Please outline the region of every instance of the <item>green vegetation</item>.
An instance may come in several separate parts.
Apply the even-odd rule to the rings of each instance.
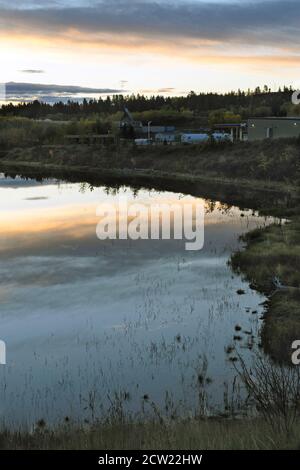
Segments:
[[[80,166],[89,168],[110,169],[147,170],[171,174],[200,176],[205,175],[218,178],[222,177],[234,179],[258,180],[271,183],[280,182],[293,185],[297,184],[299,177],[299,168],[300,142],[294,139],[284,139],[276,141],[267,141],[248,143],[208,143],[201,145],[158,146],[142,148],[134,146],[130,143],[124,143],[120,146],[98,147],[81,145],[48,147],[44,145],[26,146],[19,146],[5,151],[2,146],[2,160],[16,162],[38,162],[66,166]],[[88,126],[84,121],[77,126]],[[69,133],[73,133],[70,128],[66,128]]]
[[[209,119],[208,117],[209,125],[211,126],[222,123],[239,123],[243,120],[240,114],[235,114],[234,112],[220,109],[222,110],[211,111],[209,114]]]
[[[66,450],[70,449],[83,450],[89,449],[102,450],[125,450],[166,449],[183,450],[187,449],[194,450],[209,450],[213,449],[222,450],[239,450],[251,449],[255,450],[278,449],[300,449],[300,423],[295,424],[289,435],[279,432],[267,424],[264,419],[238,419],[234,420],[214,419],[192,419],[171,423],[158,422],[124,423],[116,422],[95,425],[91,427],[77,427],[70,423],[66,423],[57,429],[49,430],[43,421],[39,422],[36,430],[32,433],[21,432],[17,433],[4,432],[0,433],[0,449],[57,449]]]
[[[254,230],[243,237],[247,247],[244,251],[236,253],[232,258],[232,264],[235,269],[244,274],[251,284],[258,290],[269,296],[268,307],[262,333],[262,339],[265,351],[278,361],[290,362],[292,353],[291,344],[300,337],[300,217],[294,217],[291,222],[272,225],[267,228]],[[277,288],[274,282],[275,278],[281,281],[282,287]]]
[[[15,117],[5,118],[0,118],[0,150],[5,151],[16,147],[23,148],[27,148],[33,145],[46,145],[63,144],[65,136],[74,134],[78,135],[101,134],[107,134],[111,129],[112,125],[110,121],[102,120],[99,118],[89,119],[81,119],[77,121],[57,122],[31,120],[33,119]]]
[[[134,150],[133,154],[135,167],[144,168],[175,173],[194,174],[192,175],[208,174],[215,177],[244,178],[250,180],[283,181],[287,183],[296,182],[299,164],[300,143],[294,140],[282,140],[275,143],[270,141],[247,143],[225,144],[211,143],[178,148],[177,147],[141,149]]]
[[[244,91],[240,90],[222,94],[216,93],[196,93],[192,91],[186,96],[175,97],[132,95],[128,96],[118,95],[97,100],[84,100],[80,103],[71,101],[66,103],[58,102],[52,105],[37,101],[29,103],[21,103],[15,106],[11,103],[0,108],[0,115],[10,117],[14,116],[38,119],[50,118],[56,120],[68,120],[86,118],[94,120],[97,116],[102,120],[112,116],[116,117],[126,106],[134,113],[134,117],[145,121],[152,120],[156,124],[168,125],[173,123],[190,126],[207,125],[209,113],[215,113],[222,117],[221,112],[230,119],[239,116],[243,119],[253,116],[265,116],[269,115],[278,116],[286,116],[295,111],[291,105],[291,95],[294,90],[290,87],[279,88],[277,92],[272,92],[266,84],[261,90],[260,86],[253,90]]]

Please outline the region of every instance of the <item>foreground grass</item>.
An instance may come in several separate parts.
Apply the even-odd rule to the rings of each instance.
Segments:
[[[296,449],[300,449],[300,423],[296,424],[289,435],[279,433],[261,419],[245,420],[197,420],[193,419],[172,424],[154,423],[103,424],[88,428],[77,428],[67,423],[53,432],[42,425],[34,433],[17,433],[1,432],[0,437],[0,449],[54,449],[65,450],[72,449],[85,450],[89,449],[108,450],[144,450],[151,449],[164,450],[168,449],[181,450],[231,450]]]
[[[300,339],[300,217],[294,217],[291,221],[285,224],[276,224],[263,229],[258,229],[247,234],[243,238],[246,243],[246,249],[233,255],[232,260],[233,267],[244,275],[254,288],[269,296],[262,335],[263,344],[265,351],[278,361],[284,360],[290,362],[292,351],[291,346],[293,341]],[[278,278],[284,287],[279,289],[274,286],[274,278]]]

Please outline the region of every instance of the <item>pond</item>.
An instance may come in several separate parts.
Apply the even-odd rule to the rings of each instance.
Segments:
[[[131,415],[157,413],[183,416],[198,413],[214,414],[228,410],[232,404],[238,409],[244,405],[245,394],[236,377],[233,347],[237,346],[245,362],[249,365],[258,346],[264,297],[256,292],[239,276],[233,273],[228,263],[231,253],[241,247],[238,236],[256,227],[268,224],[270,220],[248,211],[220,203],[169,192],[122,187],[118,190],[53,180],[37,181],[19,177],[13,178],[0,177],[0,338],[6,343],[7,363],[0,366],[0,423],[12,428],[29,427],[41,419],[52,425],[62,422],[66,418],[76,422],[90,422],[113,412]],[[205,210],[205,241],[201,251],[186,251],[184,240],[99,240],[96,235],[97,217],[96,210],[100,203],[116,204],[120,195],[147,205],[165,202],[178,203],[186,200],[203,203]]]

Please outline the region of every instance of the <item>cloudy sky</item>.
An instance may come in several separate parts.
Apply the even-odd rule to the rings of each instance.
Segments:
[[[193,90],[197,92],[214,90],[221,91],[267,84],[272,88],[284,84],[300,87],[300,0],[85,0],[0,0],[0,38],[1,82],[10,82],[42,84],[58,84],[66,87],[63,92],[68,94],[67,86],[71,85],[77,87],[92,88],[103,94],[116,91],[180,94]]]

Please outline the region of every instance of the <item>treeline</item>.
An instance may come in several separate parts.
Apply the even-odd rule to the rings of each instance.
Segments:
[[[85,99],[81,102],[69,101],[65,103],[59,102],[52,105],[43,102],[35,101],[29,103],[11,104],[3,105],[0,109],[0,116],[13,116],[37,119],[50,118],[60,120],[66,120],[90,117],[98,115],[107,116],[114,116],[122,112],[125,106],[139,118],[151,118],[153,113],[159,119],[160,113],[170,120],[177,121],[180,114],[185,120],[194,119],[208,118],[211,113],[218,113],[217,118],[222,117],[222,112],[226,112],[241,119],[245,119],[252,115],[261,116],[271,115],[276,116],[285,116],[292,113],[299,114],[300,110],[291,104],[291,95],[293,91],[291,87],[285,87],[273,93],[266,85],[263,89],[258,87],[254,90],[231,92],[222,94],[218,93],[198,93],[190,92],[187,96],[175,97],[132,95],[128,96],[118,95],[104,98],[89,100]]]
[[[62,122],[39,121],[23,117],[12,117],[0,117],[0,150],[7,150],[17,146],[22,147],[47,144],[48,145],[64,143],[65,136],[69,135],[106,134],[111,131],[111,123],[107,121],[99,119],[91,120],[81,118],[75,121],[70,121],[66,123]]]

